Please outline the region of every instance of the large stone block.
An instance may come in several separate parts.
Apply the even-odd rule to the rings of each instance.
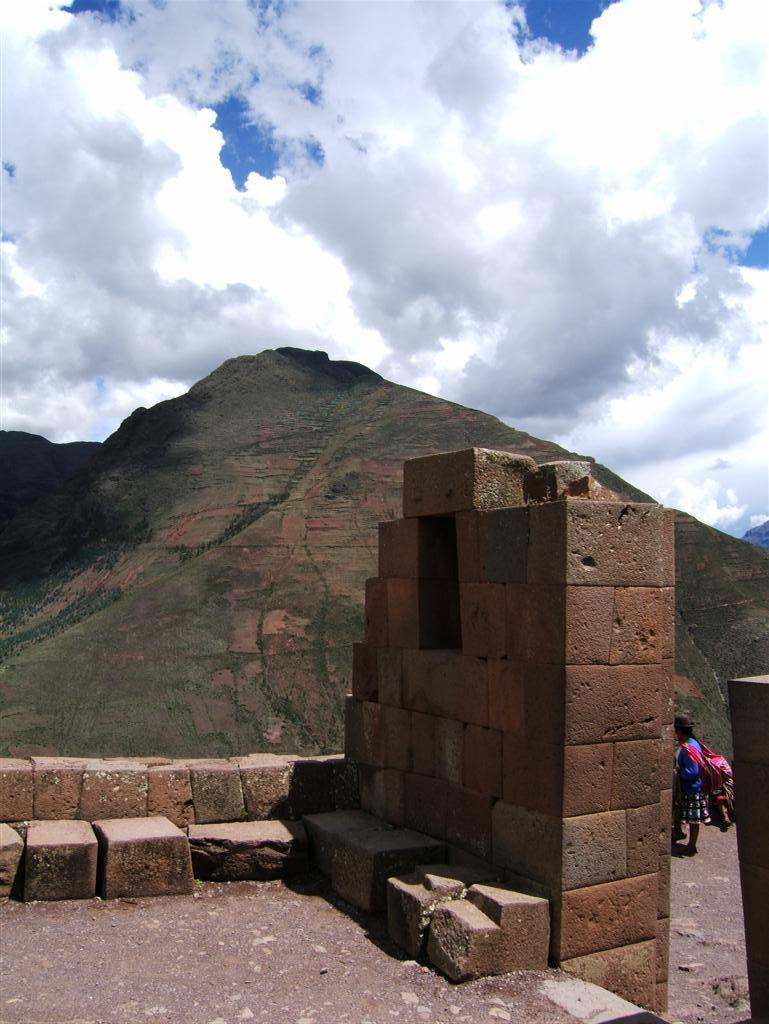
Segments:
[[[473,903],[466,900],[458,900],[437,907],[432,917],[427,945],[427,955],[433,965],[455,982],[497,974],[497,958],[501,929]]]
[[[568,744],[659,738],[661,730],[659,714],[659,692],[661,684],[661,667],[657,665],[593,666],[566,666],[565,673],[565,739]]]
[[[245,816],[245,811],[240,772],[237,765],[227,761],[189,761],[190,779],[194,806],[195,822],[199,824],[242,820]]]
[[[734,752],[734,760],[740,762],[754,762],[766,764],[769,759],[767,736],[769,729],[769,674],[729,681],[729,694]]]
[[[412,757],[413,770],[416,775],[435,776],[436,772],[436,743],[437,723],[442,720],[433,715],[414,711],[411,715]]]
[[[311,855],[316,867],[325,875],[330,878],[333,871],[333,859],[339,836],[349,832],[359,832],[367,830],[380,831],[391,828],[383,819],[361,810],[350,810],[307,815],[302,819],[309,839]]]
[[[551,890],[560,889],[562,823],[561,819],[525,809],[499,800],[492,807],[492,834],[493,864],[513,872],[517,876],[534,881]]]
[[[461,880],[442,879],[446,884],[430,887],[422,873],[416,871],[403,876],[389,878],[387,885],[387,907],[388,929],[391,938],[412,957],[417,958],[424,954],[427,935],[431,919],[438,906],[452,899],[460,898],[465,893],[465,886]]]
[[[333,775],[335,765],[342,760],[336,755],[301,758],[290,757],[291,779],[287,813],[282,817],[296,819],[306,814],[334,811],[334,788]]]
[[[187,836],[162,815],[144,818],[130,818],[95,821],[93,826],[99,839],[99,887],[101,898],[109,898],[183,894],[193,892],[194,885],[189,844]]]
[[[664,994],[658,995],[655,980],[656,958],[656,942],[646,941],[639,943],[589,954],[561,962],[561,969],[581,979],[606,989],[638,1005],[654,1008],[660,999],[667,999]]]
[[[382,705],[371,702],[360,702],[352,698],[347,700],[345,711],[345,753],[348,758],[358,763],[378,767],[384,766],[384,734],[382,724]]]
[[[340,756],[332,765],[332,781],[335,810],[344,810],[360,808],[360,794],[358,766],[352,761]]]
[[[5,822],[27,820],[33,817],[33,779],[32,764],[25,759],[0,759],[0,820]]]
[[[614,588],[606,586],[568,586],[565,591],[565,622],[564,655],[566,664],[607,664],[610,659],[614,618]]]
[[[616,587],[614,593],[614,610],[611,640],[610,664],[652,664],[661,662],[662,652],[663,615],[665,608],[662,590],[658,587]]]
[[[362,764],[358,766],[360,789],[360,809],[371,814],[383,818],[387,818],[387,796],[385,784],[385,770],[381,768],[375,768]]]
[[[637,943],[649,939],[656,939],[657,905],[657,875],[652,874],[566,891],[562,895],[556,940],[557,958],[562,961],[603,950]]]
[[[665,853],[660,855],[658,864],[657,883],[657,914],[658,918],[665,918],[670,916],[671,874],[671,858],[669,850]]]
[[[667,585],[663,537],[663,508],[657,504],[609,502],[566,498],[562,501],[530,507],[529,519],[528,582],[533,583],[559,583],[625,587],[629,586],[656,587]]]
[[[499,508],[524,504],[523,481],[525,474],[536,468],[536,463],[529,458],[498,451],[476,448],[408,460],[404,463],[403,486],[403,508],[405,517],[443,515],[463,510]]]
[[[24,842],[20,835],[12,828],[8,824],[0,822],[0,897],[9,896],[14,886],[24,850]]]
[[[564,890],[579,889],[626,877],[626,825],[624,811],[610,811],[567,818],[563,822],[563,845],[562,886]]]
[[[456,650],[412,650],[404,652],[404,706],[412,710],[469,723],[488,725],[488,683],[487,662],[481,658],[466,657]]]
[[[658,919],[657,924],[656,949],[656,966],[655,979],[657,984],[667,982],[669,970],[670,932],[670,919]]]
[[[98,842],[91,825],[84,821],[67,820],[63,821],[31,821],[27,833],[24,867],[23,897],[25,901],[92,898],[96,891]]]
[[[144,817],[147,812],[148,788],[147,769],[143,765],[129,762],[95,761],[86,762],[83,774],[79,818],[88,821],[109,817]]]
[[[84,767],[84,762],[78,759],[36,756],[31,758],[34,784],[34,818],[38,820],[50,820],[73,819],[79,817]]]
[[[612,808],[635,807],[645,806],[657,801],[660,790],[659,765],[659,739],[633,740],[614,743],[614,762],[612,782]]]
[[[488,663],[489,726],[515,736],[522,737],[525,729],[525,676],[522,666],[517,661],[506,659],[490,659]]]
[[[675,534],[676,510],[668,508],[663,508],[662,547],[663,577],[661,586],[674,588],[676,583],[675,548]]]
[[[611,803],[612,774],[614,745],[610,743],[597,743],[565,746],[564,753],[563,811],[564,816],[570,816],[599,813],[610,809]]]
[[[466,729],[471,727],[465,725],[461,722],[444,718],[435,718],[435,775],[452,783],[461,784],[463,767],[464,735]]]
[[[389,877],[410,872],[420,863],[433,863],[444,859],[445,847],[443,843],[407,829],[395,829],[384,831],[365,830],[340,834],[332,865],[332,882],[334,890],[341,898],[363,910],[377,912],[386,908],[386,884]]]
[[[427,517],[416,519],[409,519],[379,524],[379,576],[420,579],[457,580],[457,542],[456,529],[453,517]]]
[[[247,817],[251,820],[263,820],[289,816],[290,795],[293,778],[293,767],[286,757],[268,754],[253,754],[238,760],[243,798]]]
[[[148,771],[148,787],[147,812],[149,816],[162,816],[167,818],[178,827],[182,828],[194,822],[194,810],[189,769],[184,765],[170,764],[152,767]]]
[[[562,665],[550,664],[525,664],[522,666],[524,681],[524,709],[525,723],[524,730],[527,738],[533,738],[542,743],[563,746],[565,739],[565,669]]]
[[[462,781],[464,786],[479,793],[495,797],[502,797],[502,731],[474,725],[467,725],[464,730],[463,774]]]
[[[745,930],[746,953],[748,958],[769,970],[769,931],[766,920],[766,910],[769,905],[769,868],[743,862],[740,865],[743,910]],[[742,819],[740,819],[740,828],[742,828]]]
[[[379,696],[378,671],[378,653],[380,649],[371,645],[362,643],[353,643],[352,677],[352,694],[359,701],[376,701]]]
[[[527,578],[528,528],[528,509],[524,507],[498,509],[482,512],[459,512],[456,516],[456,535],[458,554],[458,572],[460,582],[525,583]]]
[[[675,655],[675,633],[676,615],[675,586],[660,588],[661,612],[661,629],[659,645],[660,654],[662,659],[673,659]]]
[[[526,500],[530,505],[561,500],[567,497],[587,498],[593,496],[598,488],[592,477],[592,466],[590,462],[579,460],[562,460],[541,464],[525,477],[524,486]]]
[[[464,654],[478,657],[497,658],[507,656],[506,635],[505,584],[482,582],[481,583],[460,583],[460,602],[462,649]]]
[[[397,827],[404,827],[406,823],[406,808],[405,785],[406,773],[397,769],[388,768],[383,770],[384,781],[385,817],[388,822]]]
[[[393,706],[402,706],[402,688],[403,656],[402,650],[398,648],[383,648],[378,649],[377,669],[378,673],[379,699],[380,703]]]
[[[660,825],[662,817],[662,810],[659,802],[649,805],[630,808],[626,811],[627,853],[627,875],[632,876],[649,874],[658,870],[658,858],[661,852],[670,852],[670,828],[667,832],[667,846],[661,851],[660,846]]]
[[[501,932],[496,958],[496,972],[503,973],[514,970],[543,970],[547,969],[550,931],[550,913],[549,902],[545,899],[521,893],[510,888],[485,884],[473,884],[466,897],[473,903],[500,928]]]
[[[542,814],[560,817],[562,812],[563,794],[563,760],[564,748],[559,745],[503,734],[503,796],[505,801]]]
[[[408,827],[428,835],[444,839],[446,831],[446,819],[448,788],[449,784],[445,780],[410,774],[405,775],[405,822]]]
[[[382,706],[381,710],[384,751],[384,763],[387,767],[407,772],[411,771],[412,759],[411,712],[405,709],[388,706]]]
[[[378,647],[386,647],[389,643],[388,614],[388,595],[387,580],[380,578],[371,578],[366,580],[365,587],[365,642],[370,645]]]
[[[492,853],[491,812],[494,801],[492,795],[450,784],[447,794],[445,835],[448,842],[465,850],[486,861],[491,860]]]
[[[506,645],[508,657],[526,662],[560,665],[564,663],[566,613],[566,589],[561,585],[535,584],[507,584],[505,588],[506,616]]]
[[[391,578],[387,580],[388,628],[389,644],[395,647],[428,649],[457,648],[461,647],[460,602],[457,581],[424,579],[420,580]]]
[[[767,814],[767,794],[769,794],[769,759],[766,763],[734,761],[735,798],[739,815],[738,843],[740,863],[750,864],[769,869],[769,814]]]
[[[305,872],[308,868],[308,847],[304,826],[298,821],[269,820],[201,825],[191,825],[188,830],[193,869],[196,878],[219,881],[264,880],[286,877]]]

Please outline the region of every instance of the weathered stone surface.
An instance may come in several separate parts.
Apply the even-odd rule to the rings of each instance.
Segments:
[[[626,874],[626,824],[624,811],[611,811],[566,818],[563,822],[562,838],[563,846],[562,880],[561,885],[564,890],[577,889],[623,878]]]
[[[84,767],[79,816],[84,821],[93,821],[98,818],[144,817],[147,812],[148,784],[146,767],[132,762],[88,761]]]
[[[384,764],[389,768],[393,768],[407,772],[412,770],[412,759],[411,712],[404,709],[385,705],[381,707],[384,751]]]
[[[610,659],[614,618],[614,588],[597,586],[568,586],[565,592],[565,624],[564,654],[566,664],[607,664]]]
[[[670,938],[670,919],[665,918],[657,920],[656,955],[655,961],[656,965],[655,979],[657,983],[663,983],[668,980],[669,964]]]
[[[589,666],[567,666],[565,670],[566,689],[565,720],[565,743],[585,743],[656,738],[660,737],[659,698],[662,669],[657,665],[640,665],[618,666],[593,665]]]
[[[288,815],[290,789],[292,780],[292,768],[287,758],[269,754],[255,755],[239,760],[240,779],[246,814],[249,820],[264,820]]]
[[[411,715],[412,755],[413,773],[431,777],[436,775],[436,751],[438,722],[442,720],[433,715],[414,711]]]
[[[0,896],[8,896],[12,890],[17,877],[17,872],[22,859],[24,848],[24,841],[15,830],[5,823],[0,823]]]
[[[455,882],[453,887],[430,889],[425,885],[419,873],[415,872],[403,876],[389,878],[387,885],[387,908],[388,930],[391,938],[412,957],[417,958],[423,956],[428,929],[433,913],[440,904],[462,896],[465,890],[461,882]]]
[[[189,826],[188,833],[193,869],[196,878],[219,881],[276,879],[304,872],[308,869],[308,845],[304,826],[300,822],[271,820],[226,823]]]
[[[461,722],[443,718],[433,718],[435,725],[435,775],[449,782],[459,784],[462,780],[463,766],[464,732],[467,727]]]
[[[377,831],[391,828],[384,820],[361,810],[349,810],[307,815],[302,819],[307,831],[312,859],[316,867],[328,877],[332,877],[334,852],[340,836],[347,832],[359,832],[369,829]]]
[[[659,765],[659,740],[633,740],[614,743],[614,759],[612,781],[612,808],[635,807],[645,806],[657,801],[660,790]]]
[[[356,764],[342,756],[332,761],[332,781],[334,800],[334,809],[339,810],[354,809],[360,807],[360,797],[358,769]]]
[[[610,743],[567,745],[564,750],[564,777],[563,812],[565,816],[569,816],[599,813],[610,809],[614,744]]]
[[[349,697],[346,703],[345,734],[345,753],[348,758],[356,763],[379,767],[384,767],[384,733],[382,725],[383,706],[373,702],[361,702]]]
[[[445,844],[405,828],[386,831],[369,830],[340,833],[332,865],[332,884],[336,894],[355,906],[368,911],[383,911],[386,906],[386,884],[389,877],[410,872],[417,864],[443,860],[445,853]]]
[[[518,662],[508,659],[489,659],[488,664],[489,723],[490,728],[498,729],[507,734],[520,737],[524,734],[525,720],[525,696],[524,673]]]
[[[352,675],[352,693],[357,700],[366,701],[378,699],[378,648],[368,644],[354,643],[353,648]]]
[[[334,766],[341,760],[336,755],[302,758],[290,758],[291,776],[288,813],[282,816],[299,820],[304,814],[329,812],[334,810],[334,797],[333,778]],[[274,811],[269,817],[277,817]]]
[[[386,647],[389,642],[388,617],[388,595],[387,582],[384,578],[375,577],[366,580],[365,589],[365,642],[375,647]]]
[[[405,823],[409,828],[443,839],[446,833],[446,818],[448,791],[449,784],[444,779],[430,778],[407,773],[405,780]]]
[[[383,769],[384,783],[385,811],[384,816],[387,822],[397,827],[404,827],[406,822],[405,783],[406,774],[398,769]]]
[[[25,759],[0,759],[0,821],[18,821],[31,819],[33,814],[33,783],[32,766],[30,762]]]
[[[404,653],[404,706],[411,710],[473,724],[488,725],[488,692],[487,661],[481,658],[467,657],[457,650],[409,650]]]
[[[448,842],[465,850],[484,860],[489,860],[492,854],[491,810],[494,803],[493,796],[460,786],[449,784],[447,795],[445,837]]]
[[[57,820],[78,818],[80,814],[81,793],[85,763],[81,760],[70,758],[61,758],[37,756],[30,759],[33,769],[34,791],[34,819],[39,820]]]
[[[502,731],[496,730],[470,724],[464,729],[464,746],[462,782],[465,787],[486,795],[498,797],[502,795]]]
[[[92,826],[86,821],[31,821],[27,833],[24,868],[23,896],[25,901],[92,898],[96,891],[97,859],[97,841]]]
[[[464,655],[497,658],[507,656],[507,647],[505,600],[505,585],[501,583],[479,582],[460,583],[460,603],[462,648]]]
[[[496,958],[501,930],[473,903],[466,900],[458,900],[437,907],[432,917],[427,944],[427,954],[430,962],[453,981],[461,981],[496,974]]]
[[[403,651],[398,648],[384,648],[378,648],[377,666],[379,693],[379,700],[381,704],[402,707],[402,691]]]
[[[769,869],[769,816],[766,804],[769,791],[769,753],[767,753],[767,763],[735,761],[733,766],[736,798],[739,808],[739,828],[738,833],[739,857],[741,864],[750,864]]]
[[[561,501],[531,506],[529,517],[528,582],[579,584],[595,586],[638,586],[655,587],[668,585],[663,540],[663,508],[657,504],[610,502],[567,498]]]
[[[550,932],[550,915],[549,902],[545,899],[523,894],[510,888],[485,884],[473,884],[466,897],[473,903],[501,929],[494,960],[494,973],[503,973],[514,970],[542,970],[547,969]]]
[[[506,613],[506,652],[509,657],[525,663],[551,664],[562,665],[564,661],[566,614],[566,588],[560,585],[539,583],[519,584],[512,583],[505,586]]]
[[[557,940],[557,955],[561,961],[607,949],[633,944],[656,937],[657,905],[657,874],[651,874],[563,892]]]
[[[245,811],[240,772],[237,765],[227,761],[207,760],[189,761],[190,779],[194,804],[195,822],[201,824],[217,822],[243,820]]]
[[[653,1008],[657,1006],[658,995],[655,982],[656,942],[642,942],[590,954],[560,962],[561,969],[581,979],[603,987],[638,1005]]]
[[[503,796],[505,801],[538,813],[560,817],[562,805],[563,777],[563,748],[559,745],[516,737],[505,734],[503,738]]]
[[[493,863],[509,870],[521,877],[555,888],[560,885],[561,869],[561,843],[562,823],[560,819],[512,805],[500,800],[495,803],[492,812]]]
[[[189,843],[186,835],[165,817],[155,816],[144,818],[130,818],[94,821],[93,826],[99,840],[100,894],[105,899],[111,898],[182,894],[193,892],[194,884]]]
[[[735,762],[748,762],[767,763],[767,722],[769,722],[769,674],[729,681],[729,694]]]
[[[597,491],[596,483],[592,478],[591,462],[575,460],[564,460],[543,463],[527,475],[524,481],[525,500],[531,504],[556,501],[569,497],[589,498]]]
[[[189,769],[185,766],[171,764],[151,767],[148,772],[148,784],[147,815],[152,816],[163,816],[179,827],[185,827],[194,822],[194,811]]]
[[[661,815],[661,807],[659,803],[631,808],[626,811],[627,859],[627,876],[647,874],[657,871],[659,854],[670,850],[670,829],[667,834],[667,847],[661,851],[659,838]]]
[[[358,766],[360,789],[360,809],[380,818],[387,819],[387,795],[385,781],[385,769],[375,768],[362,764]]]
[[[403,491],[404,517],[442,515],[462,510],[499,508],[524,504],[523,479],[526,473],[536,469],[536,463],[532,459],[503,452],[477,448],[407,460],[404,464]]]
[[[379,577],[450,580],[457,580],[457,546],[456,531],[453,517],[423,517],[379,524]]]
[[[659,587],[616,587],[614,593],[614,610],[611,640],[610,664],[658,663],[662,656],[663,613],[665,609],[662,591]]]
[[[769,905],[769,868],[747,863],[743,861],[740,865],[740,871],[745,929],[746,954],[748,958],[769,970],[769,930],[766,923],[766,909]]]
[[[528,509],[524,507],[497,509],[483,512],[473,511],[456,513],[456,531],[458,558],[458,572],[460,582],[525,583],[526,577],[528,542]]]

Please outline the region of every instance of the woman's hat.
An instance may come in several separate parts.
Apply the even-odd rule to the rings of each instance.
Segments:
[[[679,713],[675,715],[674,726],[677,729],[693,729],[694,723],[688,714],[684,713]]]

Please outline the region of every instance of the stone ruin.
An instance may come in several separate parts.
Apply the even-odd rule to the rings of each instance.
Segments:
[[[345,758],[258,754],[226,759],[104,759],[36,757],[0,760],[0,888],[28,900],[191,892],[194,877],[222,880],[275,878],[316,867],[328,875],[337,894],[365,911],[387,911],[390,935],[410,956],[426,958],[454,980],[551,964],[650,1008],[664,1010],[667,1001],[674,634],[674,514],[656,504],[621,501],[598,485],[585,462],[537,464],[510,453],[473,449],[412,460],[404,466],[404,519],[379,526],[379,576],[367,582],[365,640],[354,647],[352,694],[347,698]],[[769,848],[765,811],[769,678],[732,683],[737,785],[744,776],[755,793],[741,792],[740,852],[753,1012],[766,1011],[769,956],[760,908],[769,893]]]

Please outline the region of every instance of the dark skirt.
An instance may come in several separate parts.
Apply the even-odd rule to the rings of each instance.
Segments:
[[[681,818],[682,822],[697,823],[702,823],[706,824],[710,822],[709,807],[708,797],[700,791],[689,795],[681,794],[681,804],[680,808]]]

